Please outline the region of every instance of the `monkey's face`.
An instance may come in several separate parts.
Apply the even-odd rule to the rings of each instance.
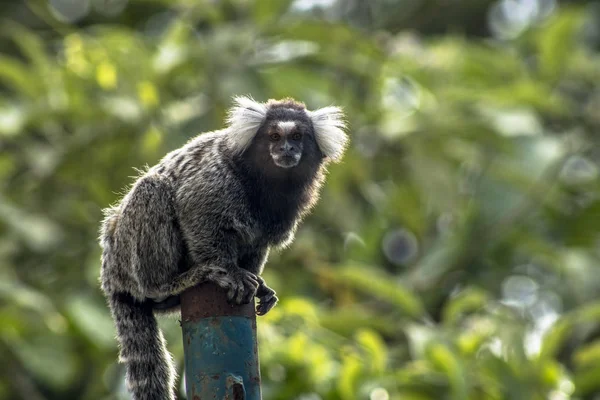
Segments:
[[[266,133],[269,141],[269,153],[275,165],[282,168],[292,168],[298,165],[302,157],[304,147],[303,138],[308,133],[304,131],[302,124],[296,121],[275,121],[267,125]]]
[[[304,107],[289,103],[285,103],[281,105],[269,108],[259,128],[256,132],[247,150],[243,153],[243,157],[247,163],[247,167],[267,177],[289,179],[303,177],[309,179],[318,171],[325,157],[319,148],[316,139],[313,125]]]

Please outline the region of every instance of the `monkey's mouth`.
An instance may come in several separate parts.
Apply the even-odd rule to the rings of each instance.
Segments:
[[[282,155],[273,155],[273,160],[275,164],[279,167],[284,168],[290,168],[294,167],[299,163],[301,156],[300,154],[284,154]]]

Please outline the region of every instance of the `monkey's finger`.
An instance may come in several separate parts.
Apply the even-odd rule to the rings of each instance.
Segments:
[[[243,281],[244,281],[244,285],[249,287],[252,288],[255,293],[259,287],[259,286],[258,282],[250,278],[245,277]]]
[[[250,283],[254,286],[258,287],[260,284],[259,279],[258,281],[257,276],[251,273],[248,273],[244,275],[244,280]]]
[[[229,303],[234,302],[237,292],[237,285],[233,284],[230,284],[228,288],[227,296]]]
[[[245,304],[249,303],[254,296],[256,292],[256,287],[254,287],[252,283],[245,279],[238,284],[238,291],[235,300],[237,304]]]
[[[247,290],[244,297],[243,302],[245,304],[251,303],[254,298],[256,293],[256,291],[255,290]]]

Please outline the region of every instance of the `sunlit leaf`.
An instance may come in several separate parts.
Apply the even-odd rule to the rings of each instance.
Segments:
[[[104,61],[98,65],[96,69],[96,79],[99,86],[106,90],[108,90],[116,88],[117,82],[117,71],[114,65],[108,61]]]
[[[351,353],[343,356],[341,369],[339,373],[338,390],[342,399],[347,400],[352,400],[356,398],[356,394],[357,388],[361,374],[362,368],[360,360],[356,355]]]
[[[451,386],[453,399],[467,399],[468,389],[465,373],[459,360],[453,352],[449,348],[442,344],[438,343],[433,343],[428,347],[427,356],[435,366],[447,374]]]
[[[254,18],[258,24],[262,25],[270,23],[277,23],[277,19],[281,18],[282,12],[288,7],[292,0],[267,0],[263,1],[258,1],[254,3],[254,7],[253,11],[254,15]]]
[[[13,89],[16,93],[32,97],[39,93],[39,82],[33,79],[31,79],[32,73],[29,68],[20,62],[12,58],[0,55],[0,81],[9,87]]]
[[[364,329],[357,332],[356,337],[357,342],[368,352],[368,358],[371,362],[370,367],[376,372],[381,373],[385,371],[387,363],[387,349],[383,341],[376,332]]]
[[[559,78],[568,64],[572,56],[573,44],[576,37],[577,30],[581,25],[580,13],[571,9],[562,13],[552,18],[546,26],[540,30],[538,39],[539,53],[539,64],[541,72],[548,78],[555,80]]]
[[[475,288],[471,288],[461,292],[449,301],[446,306],[443,313],[444,317],[444,322],[448,324],[455,324],[468,312],[477,311],[486,305],[489,300],[488,294],[482,290],[479,290]]]

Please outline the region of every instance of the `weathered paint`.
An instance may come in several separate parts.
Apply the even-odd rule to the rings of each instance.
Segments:
[[[225,292],[213,284],[204,284],[182,293],[181,303],[185,364],[186,391],[188,399],[199,400],[217,399],[222,400],[261,400],[259,363],[256,336],[256,317],[254,303],[240,306],[230,305],[227,301]]]

